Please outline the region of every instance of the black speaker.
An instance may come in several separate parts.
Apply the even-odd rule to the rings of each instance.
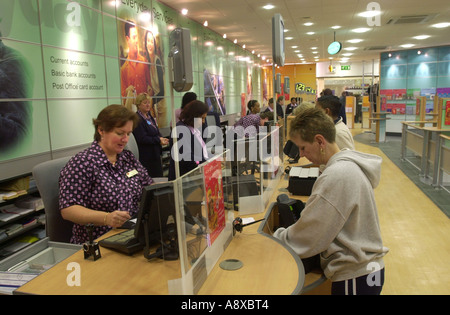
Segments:
[[[183,28],[177,28],[172,31],[169,37],[170,52],[169,53],[169,67],[169,71],[171,75],[171,81],[174,91],[181,92],[188,91],[192,88],[193,84],[192,56],[190,30]]]

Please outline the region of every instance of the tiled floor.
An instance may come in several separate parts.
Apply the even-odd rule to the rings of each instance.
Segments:
[[[419,176],[419,171],[409,163],[401,160],[401,136],[387,136],[387,141],[384,143],[374,143],[374,134],[369,132],[363,132],[354,136],[354,140],[369,145],[377,147],[398,167],[402,170],[404,174],[422,190],[450,219],[450,194],[446,191],[442,189],[437,189],[428,184],[422,182]]]

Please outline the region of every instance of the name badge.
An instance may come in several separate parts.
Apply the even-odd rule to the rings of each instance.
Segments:
[[[138,172],[135,168],[135,170],[133,170],[129,172],[126,174],[128,178],[134,177],[134,176],[138,174]]]

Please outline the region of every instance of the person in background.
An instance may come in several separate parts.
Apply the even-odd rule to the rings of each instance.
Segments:
[[[250,137],[254,137],[258,135],[261,126],[263,126],[267,122],[273,120],[273,112],[265,112],[257,114],[250,114],[245,116],[240,119],[234,124],[233,129],[235,133],[237,138]]]
[[[300,155],[317,165],[326,164],[325,170],[317,179],[313,187],[312,192],[299,219],[292,226],[277,229],[273,236],[290,247],[303,259],[320,255],[320,264],[326,277],[332,281],[332,295],[351,294],[380,294],[384,283],[384,257],[389,250],[383,246],[374,192],[380,181],[382,159],[378,156],[350,150],[340,150],[335,141],[335,127],[333,121],[319,107],[303,110],[291,123],[290,138],[298,146]]]
[[[180,115],[186,105],[192,101],[197,100],[197,94],[193,92],[188,92],[184,94],[182,100],[181,108],[175,110],[175,117],[176,121],[175,124],[178,123],[180,119]],[[171,126],[172,128],[172,124],[171,122]]]
[[[348,96],[348,92],[344,91],[343,91],[340,98],[341,107],[339,112],[339,116],[341,117],[344,124],[348,123],[347,122],[346,111],[345,112],[346,102],[346,97]]]
[[[297,98],[293,97],[291,99],[291,103],[287,105],[286,110],[286,116],[290,115],[295,109],[295,107],[296,109],[298,105],[297,102]]]
[[[158,177],[163,177],[163,170],[161,158],[162,150],[162,146],[168,145],[169,141],[167,138],[162,137],[155,118],[154,106],[151,105],[151,101],[146,93],[141,93],[136,98],[137,113],[139,117],[139,123],[133,132],[139,151],[139,159],[142,164],[147,170],[148,174],[153,178]]]
[[[277,121],[282,118],[284,118],[283,110],[281,105],[282,104],[277,101],[276,108],[276,116]],[[267,112],[274,112],[274,99],[272,98],[270,100],[269,98],[268,108],[264,111]],[[280,99],[281,98],[284,102],[284,96],[282,96],[278,98],[279,101]],[[275,117],[274,118],[275,120]]]
[[[150,185],[153,181],[143,166],[130,151],[124,149],[133,130],[139,119],[135,113],[121,105],[110,105],[101,111],[98,116],[93,122],[95,129],[94,140],[90,147],[74,156],[61,171],[59,182],[59,208],[64,219],[75,223],[73,227],[71,243],[80,244],[88,242],[88,236],[85,225],[94,223],[95,227],[93,233],[94,240],[113,228],[120,227],[129,219],[137,214],[138,206],[144,186]]]
[[[247,105],[248,110],[247,111],[246,115],[253,114],[257,114],[259,113],[261,109],[260,104],[257,100],[250,100]]]
[[[180,176],[181,176],[194,169],[199,165],[208,159],[208,155],[206,146],[201,133],[203,123],[204,125],[209,108],[205,103],[195,100],[187,104],[183,109],[180,115],[180,120],[176,125],[176,129],[172,130],[170,142],[171,154],[168,180],[174,180],[176,176],[175,165],[175,150],[178,150],[178,157]],[[177,138],[177,146],[173,147],[173,137],[176,130]]]
[[[327,95],[318,99],[316,103],[316,107],[324,110],[326,114],[332,118],[335,124],[336,132],[336,143],[341,150],[346,148],[351,150],[355,149],[354,141],[351,133],[347,125],[343,123],[342,117],[339,116],[339,112],[341,107],[340,99],[335,96],[331,95]]]

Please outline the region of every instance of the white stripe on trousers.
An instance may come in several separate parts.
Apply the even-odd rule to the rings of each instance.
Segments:
[[[356,295],[356,280],[354,277],[353,279],[345,280],[345,295],[349,295],[348,289],[350,282],[351,280],[352,282],[352,291],[353,295]]]

